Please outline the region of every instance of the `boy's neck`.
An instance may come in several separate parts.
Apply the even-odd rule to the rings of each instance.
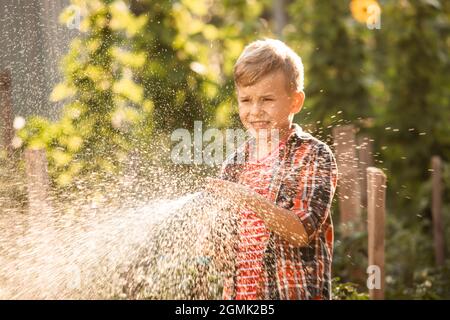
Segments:
[[[276,148],[280,142],[285,140],[291,131],[293,127],[292,123],[290,126],[285,128],[279,129],[280,128],[268,130],[262,133],[258,132],[255,137],[255,141],[257,145],[275,145]]]
[[[270,132],[266,136],[262,136],[256,135],[255,139],[256,144],[257,158],[259,160],[264,158],[278,148],[282,142],[286,140],[292,128],[292,124],[290,127],[283,129],[278,129],[275,131]]]

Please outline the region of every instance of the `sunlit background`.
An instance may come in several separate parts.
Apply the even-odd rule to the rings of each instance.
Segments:
[[[450,136],[450,2],[441,0],[363,0],[327,1],[305,0],[182,0],[178,1],[36,0],[0,0],[0,143],[0,217],[3,229],[15,224],[16,217],[27,215],[30,202],[25,150],[45,150],[48,167],[48,193],[60,215],[72,214],[85,204],[90,208],[123,201],[124,189],[111,189],[119,179],[133,200],[142,201],[161,195],[178,195],[201,183],[201,178],[217,173],[217,167],[172,164],[170,135],[177,127],[193,131],[194,121],[202,121],[204,129],[211,127],[222,129],[240,127],[232,75],[233,64],[248,42],[266,37],[282,39],[301,56],[305,67],[305,106],[295,119],[304,129],[336,148],[336,128],[350,128],[355,135],[354,145],[356,181],[348,180],[355,189],[348,191],[361,197],[359,228],[346,235],[339,227],[342,215],[338,201],[343,195],[346,179],[342,181],[332,210],[336,231],[333,267],[335,299],[365,299],[368,292],[366,285],[367,249],[365,166],[376,166],[387,176],[385,238],[386,298],[450,299],[450,291]],[[441,189],[433,187],[433,174],[438,170]],[[437,209],[441,220],[437,227],[433,222]],[[443,236],[443,244],[436,244],[436,232]],[[363,162],[360,149],[368,150]]]

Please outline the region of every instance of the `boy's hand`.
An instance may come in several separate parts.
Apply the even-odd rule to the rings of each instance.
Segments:
[[[308,244],[308,236],[304,227],[299,218],[289,210],[278,206],[254,191],[242,185],[224,180],[207,178],[206,190],[221,197],[230,201],[238,206],[244,205],[255,213],[258,217],[262,219],[268,228],[278,234],[287,241],[296,246],[303,246]]]
[[[244,203],[249,205],[253,205],[261,201],[268,201],[257,193],[245,186],[239,184],[224,180],[212,178],[207,178],[206,191],[210,192],[233,202]]]

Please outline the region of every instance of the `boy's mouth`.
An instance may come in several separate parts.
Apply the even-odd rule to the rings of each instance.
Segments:
[[[270,122],[271,121],[253,121],[251,122],[250,122],[253,128],[265,128],[269,126]]]

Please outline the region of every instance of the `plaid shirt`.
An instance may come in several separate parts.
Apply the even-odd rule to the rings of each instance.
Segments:
[[[280,148],[278,156],[272,167],[272,173],[267,192],[265,196],[279,206],[289,210],[297,215],[305,228],[308,238],[308,244],[299,248],[289,243],[273,232],[269,232],[269,237],[264,250],[262,269],[262,283],[258,286],[259,298],[266,299],[331,299],[331,266],[333,251],[333,227],[330,209],[337,182],[337,166],[333,153],[327,145],[307,133],[303,132],[299,125],[293,124],[293,128],[286,141],[285,145]],[[245,143],[230,157],[224,162],[220,175],[221,179],[239,183],[239,177],[245,167],[244,163],[239,163],[238,159],[248,159],[249,147],[252,139]],[[236,299],[236,272],[232,273],[231,281],[224,285],[223,299]]]

